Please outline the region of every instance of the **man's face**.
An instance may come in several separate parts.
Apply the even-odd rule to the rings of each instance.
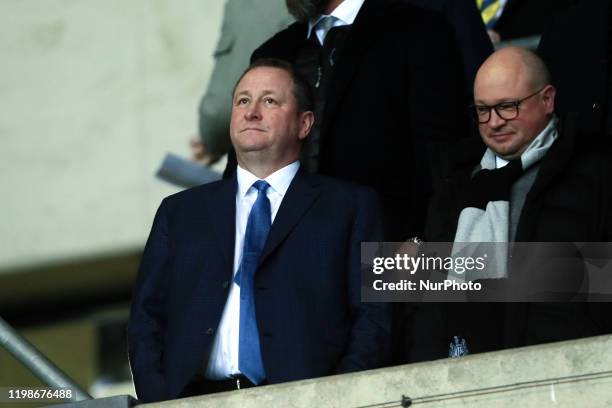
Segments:
[[[484,143],[499,156],[508,160],[518,158],[535,138],[547,125],[554,110],[554,88],[548,85],[539,92],[520,103],[518,110],[518,115],[515,119],[506,120],[500,117],[495,110],[491,108],[490,119],[487,123],[479,125],[480,134]],[[530,83],[526,75],[502,69],[480,72],[475,81],[474,92],[475,104],[492,106],[500,103],[520,100],[537,91]]]
[[[327,0],[286,0],[287,8],[290,14],[294,16],[298,21],[307,21],[312,18],[316,17],[317,15],[321,14],[323,7]]]
[[[304,115],[312,115],[312,112],[299,112],[297,101],[293,93],[294,83],[289,73],[282,69],[270,67],[257,67],[246,73],[237,85],[234,93],[230,127],[230,133],[231,139],[238,156],[251,153],[263,153],[281,161],[290,158],[297,159],[301,146],[301,141],[307,136],[311,123],[304,119]]]

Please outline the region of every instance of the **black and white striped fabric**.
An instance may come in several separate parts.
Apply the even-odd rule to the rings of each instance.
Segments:
[[[463,208],[459,216],[452,253],[454,257],[481,256],[470,243],[482,243],[487,246],[489,251],[487,268],[481,271],[472,271],[471,275],[467,277],[460,276],[461,280],[490,279],[507,277],[507,245],[509,238],[510,195],[513,184],[531,167],[540,161],[545,155],[558,136],[556,125],[556,119],[552,119],[546,127],[531,143],[519,159],[509,161],[504,167],[497,168],[497,161],[496,154],[488,148],[480,162],[480,170],[474,173],[470,182],[463,193]]]

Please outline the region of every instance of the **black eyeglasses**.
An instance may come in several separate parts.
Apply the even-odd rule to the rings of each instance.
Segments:
[[[491,116],[491,110],[495,110],[496,114],[501,118],[505,120],[511,120],[517,118],[519,114],[519,106],[525,101],[541,92],[546,87],[543,87],[537,91],[519,100],[502,102],[492,106],[486,105],[471,105],[472,110],[475,120],[482,124],[489,123]]]

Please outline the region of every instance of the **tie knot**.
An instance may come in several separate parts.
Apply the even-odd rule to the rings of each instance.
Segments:
[[[252,186],[257,190],[258,190],[258,193],[265,193],[270,185],[264,180],[259,180],[252,184]]]
[[[334,23],[336,19],[337,18],[331,15],[326,15],[321,18],[317,23],[315,27],[317,29],[322,29],[326,32],[330,30],[333,26]]]
[[[320,38],[324,40],[326,36],[329,31],[333,26],[337,18],[331,15],[325,15],[313,26],[312,35],[314,35],[318,30],[322,30],[322,34]]]

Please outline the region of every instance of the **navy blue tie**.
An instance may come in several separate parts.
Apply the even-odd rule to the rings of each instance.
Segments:
[[[260,384],[266,377],[261,354],[254,300],[254,277],[260,257],[270,229],[271,221],[271,209],[270,202],[266,194],[269,184],[262,180],[258,180],[252,186],[258,190],[258,196],[250,211],[246,228],[242,260],[234,280],[240,287],[240,312],[239,335],[239,371],[255,384]]]

